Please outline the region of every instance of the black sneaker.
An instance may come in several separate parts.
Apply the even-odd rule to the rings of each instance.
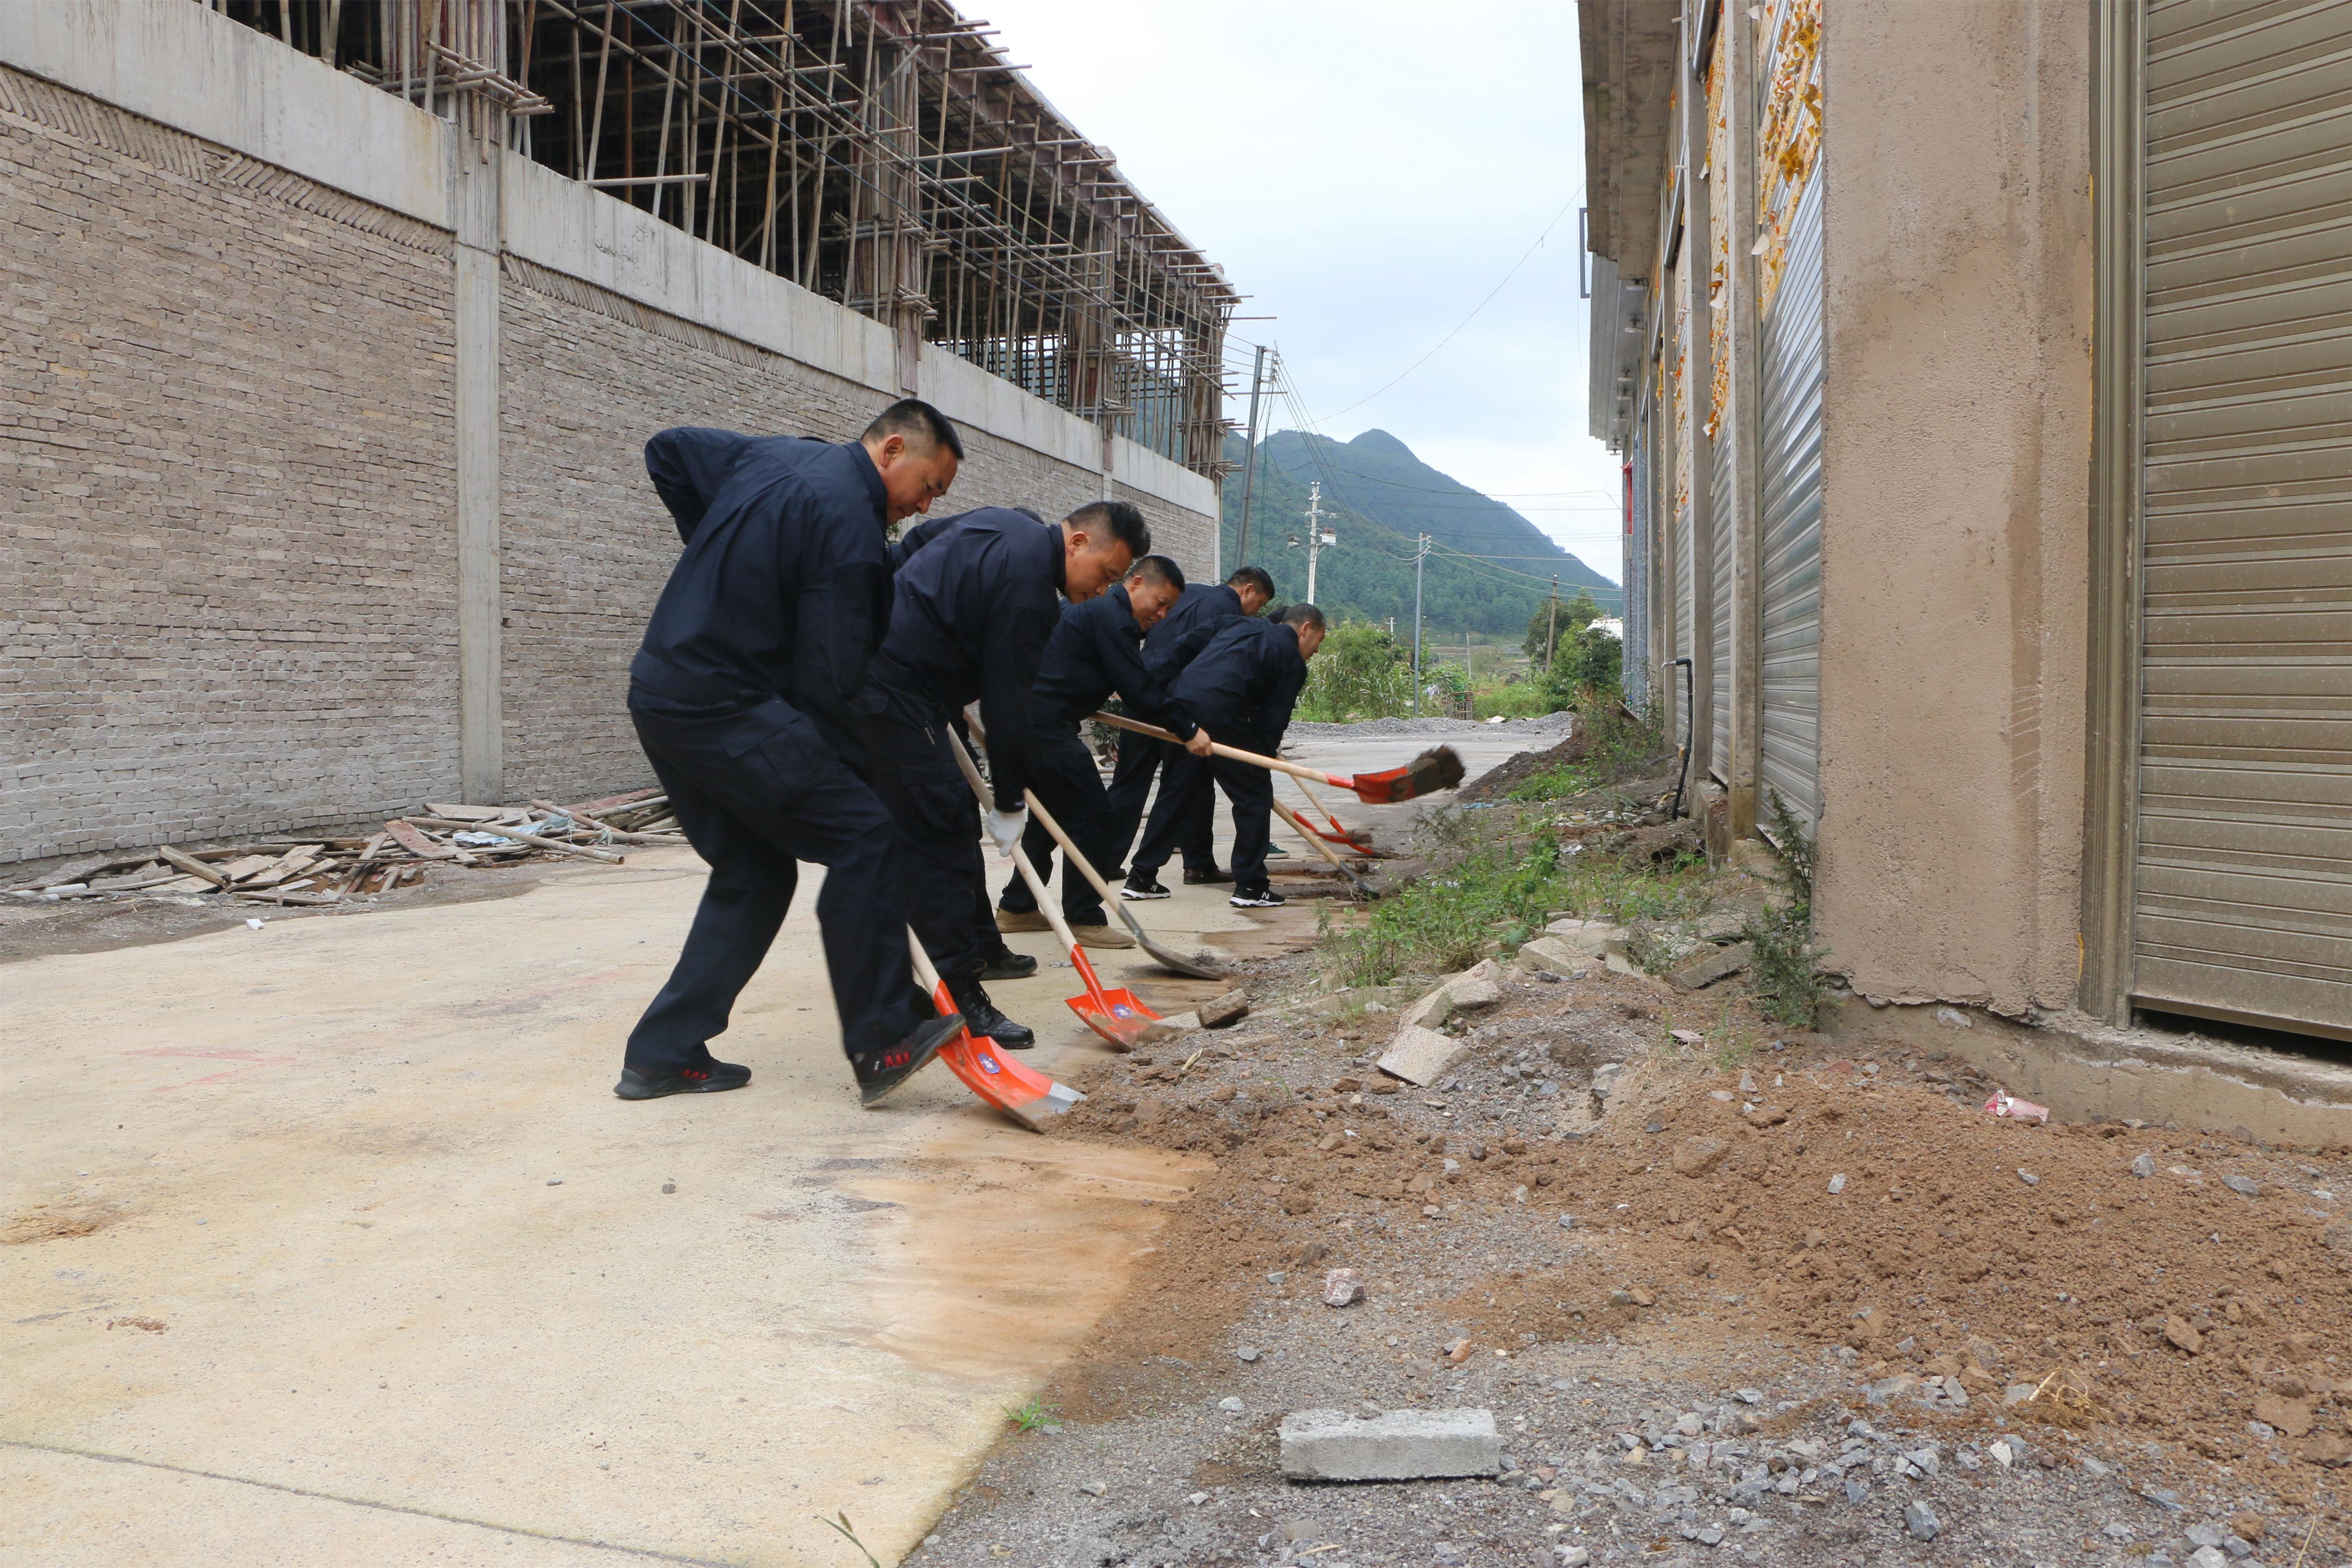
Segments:
[[[624,1100],[641,1100],[679,1093],[719,1092],[746,1087],[751,1074],[748,1067],[711,1060],[702,1065],[646,1074],[625,1068],[614,1093]]]
[[[959,1037],[965,1024],[961,1015],[953,1014],[926,1019],[895,1045],[878,1050],[847,1053],[859,1086],[862,1105],[870,1107],[935,1058],[940,1048]]]
[[[1235,878],[1228,871],[1213,868],[1205,871],[1188,868],[1182,872],[1182,882],[1186,885],[1224,885],[1233,883]]]
[[[1229,899],[1229,906],[1239,908],[1273,908],[1286,905],[1286,900],[1270,888],[1251,891],[1237,890]]]
[[[947,981],[950,994],[964,1018],[964,1026],[975,1035],[988,1037],[1003,1049],[1024,1050],[1034,1046],[1035,1038],[1034,1031],[1006,1017],[990,1000],[976,975]]]
[[[1171,896],[1170,890],[1152,878],[1137,879],[1131,876],[1120,888],[1120,896],[1125,900],[1138,901],[1164,899]]]
[[[1000,943],[993,953],[987,958],[979,976],[982,981],[1000,981],[1030,977],[1038,971],[1038,960],[1033,956],[1016,952]]]

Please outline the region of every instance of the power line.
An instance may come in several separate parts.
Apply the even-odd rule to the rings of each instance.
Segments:
[[[1377,398],[1419,369],[1446,346],[1483,311],[1542,246],[1551,231],[1577,204],[1586,187],[1580,182],[1568,200],[1507,273],[1470,312],[1433,347],[1388,383],[1356,402],[1332,413],[1328,417],[1336,417]]]

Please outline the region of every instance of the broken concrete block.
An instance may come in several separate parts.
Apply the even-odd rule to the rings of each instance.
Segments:
[[[1441,1027],[1456,1009],[1471,1009],[1489,1005],[1499,999],[1500,969],[1490,958],[1465,971],[1446,977],[1403,1013],[1402,1024],[1433,1029]]]
[[[1434,1029],[1442,1026],[1451,1016],[1453,1006],[1449,983],[1442,983],[1405,1009],[1400,1018],[1400,1035],[1407,1028]]]
[[[1248,1015],[1250,1008],[1246,992],[1237,987],[1200,1005],[1197,1013],[1202,1027],[1213,1029],[1230,1026]]]
[[[1528,973],[1549,973],[1566,978],[1591,967],[1595,961],[1594,955],[1581,951],[1563,939],[1548,936],[1532,940],[1520,947],[1515,960],[1515,966]]]
[[[1449,996],[1454,1008],[1465,1011],[1473,1011],[1494,1005],[1501,997],[1500,988],[1493,979],[1475,974],[1465,974],[1453,983],[1449,989]]]
[[[1608,938],[1622,934],[1622,928],[1609,921],[1564,919],[1551,921],[1545,927],[1545,936],[1589,956],[1597,956],[1602,952]]]
[[[1468,1049],[1468,1042],[1444,1035],[1433,1029],[1408,1025],[1399,1029],[1389,1048],[1377,1064],[1382,1072],[1423,1088],[1435,1081]]]
[[[1199,1013],[1186,1013],[1150,1021],[1138,1036],[1138,1044],[1153,1044],[1179,1038],[1185,1034],[1197,1031],[1202,1026]]]
[[[1381,1480],[1492,1475],[1500,1471],[1501,1444],[1490,1409],[1397,1411],[1364,1419],[1333,1409],[1292,1412],[1280,1424],[1282,1471],[1290,1479],[1335,1481]]]
[[[1753,955],[1752,944],[1742,942],[1725,947],[1713,948],[1702,952],[1669,973],[1668,982],[1682,990],[1697,990],[1743,972],[1749,967]]]

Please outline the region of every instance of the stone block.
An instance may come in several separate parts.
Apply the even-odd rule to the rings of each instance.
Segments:
[[[1533,939],[1520,947],[1515,960],[1515,965],[1526,973],[1549,973],[1566,978],[1580,971],[1589,970],[1596,961],[1594,955],[1582,952],[1564,940],[1551,936]]]
[[[1610,939],[1622,937],[1622,928],[1606,921],[1568,919],[1551,921],[1545,928],[1545,937],[1589,959],[1601,957]]]
[[[1498,1473],[1502,1450],[1492,1411],[1481,1407],[1422,1411],[1398,1411],[1373,1417],[1360,1417],[1339,1410],[1306,1410],[1286,1415],[1279,1430],[1283,1475],[1294,1480],[1360,1481],[1482,1476]]]
[[[1753,951],[1749,943],[1740,942],[1729,946],[1706,949],[1670,973],[1667,977],[1670,984],[1682,990],[1697,990],[1746,971],[1752,962]]]
[[[1227,1027],[1245,1017],[1251,1009],[1245,990],[1236,988],[1201,1004],[1197,1013],[1202,1027],[1213,1029]]]
[[[1444,1075],[1468,1048],[1467,1042],[1445,1035],[1434,1029],[1408,1025],[1399,1029],[1389,1049],[1376,1064],[1383,1073],[1425,1088]]]

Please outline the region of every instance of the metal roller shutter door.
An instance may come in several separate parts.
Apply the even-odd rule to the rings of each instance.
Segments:
[[[2352,1037],[2352,2],[2219,5],[2210,0],[2176,0],[2148,7],[2146,65],[2143,632],[2133,992],[2143,1004],[2209,1015],[2261,1019]]]
[[[1822,229],[1823,182],[1816,178],[1802,191],[1791,222],[1780,283],[1763,326],[1761,362],[1761,773],[1763,782],[1809,826],[1818,817],[1820,569],[1823,371]]]
[[[1730,754],[1729,738],[1732,632],[1732,588],[1735,560],[1732,442],[1729,429],[1721,426],[1710,445],[1711,541],[1710,558],[1705,581],[1711,603],[1710,647],[1707,655],[1712,671],[1709,769],[1718,780],[1727,781]]]

